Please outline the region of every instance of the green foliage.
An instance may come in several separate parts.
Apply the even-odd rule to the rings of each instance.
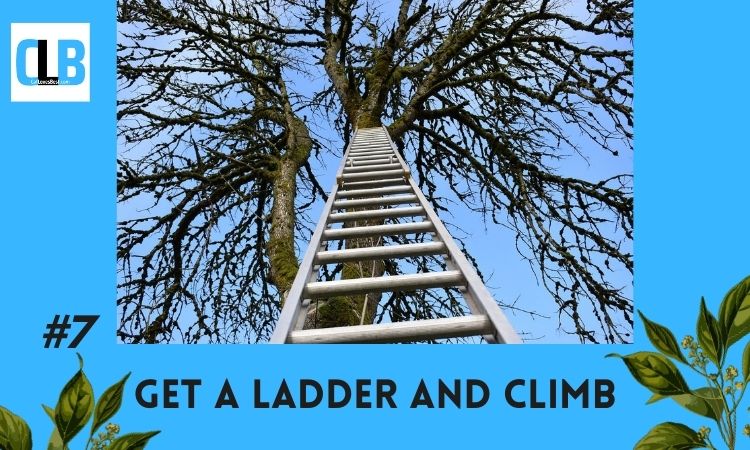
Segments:
[[[723,407],[722,392],[718,389],[714,387],[702,387],[690,393],[673,396],[672,399],[679,404],[690,411],[716,421],[720,419]]]
[[[727,338],[728,345],[732,345],[750,332],[750,276],[748,276],[728,292],[721,305],[719,311],[720,325],[724,334]]]
[[[656,394],[665,395],[674,395],[688,393],[689,387],[679,371],[673,363],[665,357],[660,354],[651,352],[639,352],[631,355],[625,356],[614,354],[607,355],[612,356],[619,357],[623,360],[633,376],[638,382]]]
[[[78,355],[80,368],[65,385],[62,390],[55,408],[42,404],[45,413],[52,419],[53,431],[46,450],[69,450],[67,445],[85,426],[93,416],[92,426],[86,449],[97,450],[143,450],[150,439],[160,432],[132,433],[117,437],[121,429],[117,424],[108,423],[103,431],[94,436],[95,432],[116,414],[121,407],[125,384],[130,374],[128,374],[105,391],[96,403],[93,389],[83,370],[83,359]],[[0,450],[32,450],[31,430],[23,419],[0,406]]]
[[[104,450],[111,449],[111,447],[117,439],[117,435],[120,431],[120,427],[115,424],[109,423],[106,427],[106,432],[101,432],[95,437],[90,438],[91,450]]]
[[[696,327],[696,331],[698,342],[701,347],[711,361],[720,367],[723,360],[723,355],[725,348],[725,341],[719,329],[718,323],[714,316],[708,310],[705,304],[705,299],[701,298],[701,302],[700,311]]]
[[[55,420],[56,426],[65,445],[69,442],[80,432],[91,417],[94,405],[94,399],[93,388],[81,368],[67,383],[60,394],[58,402],[55,410]]]
[[[750,375],[750,340],[746,345],[743,352],[742,363],[743,379],[747,382]]]
[[[697,321],[695,338],[687,335],[679,345],[672,332],[667,328],[650,320],[640,313],[649,340],[659,353],[651,352],[639,352],[624,356],[613,354],[607,355],[621,358],[635,379],[653,393],[646,404],[652,404],[668,397],[684,408],[700,416],[714,421],[721,438],[728,449],[734,450],[737,436],[737,413],[750,377],[750,342],[745,346],[741,362],[742,376],[734,365],[726,364],[726,358],[732,346],[750,333],[750,276],[728,291],[721,304],[718,316],[712,315],[702,297]],[[635,446],[635,450],[669,450],[703,448],[716,449],[710,438],[711,428],[702,425],[697,432],[684,424],[666,422],[653,427]],[[690,389],[684,377],[672,360],[686,366],[705,380],[706,386]],[[742,428],[745,435],[750,436],[750,423]]]
[[[152,431],[154,432],[138,433],[132,433],[124,435],[113,442],[113,443],[109,450],[140,450],[144,449],[148,441],[154,436],[160,432],[158,431]]]
[[[658,350],[664,354],[686,364],[688,363],[681,351],[679,346],[672,332],[667,328],[649,320],[639,310],[639,314],[644,323],[647,335],[649,339]]]
[[[0,449],[5,450],[31,450],[32,446],[32,441],[31,432],[25,421],[0,405]]]
[[[639,450],[684,449],[705,448],[705,444],[699,433],[682,424],[671,422],[665,422],[654,427],[636,444],[635,448]]]
[[[49,441],[48,448],[47,450],[68,450],[68,447],[63,443],[62,438],[60,434],[56,425],[55,418],[55,410],[47,405],[42,405],[43,408],[52,421],[53,427],[53,431]]]
[[[121,406],[124,388],[126,382],[130,375],[129,373],[119,381],[107,389],[102,395],[97,403],[94,415],[94,420],[92,424],[91,433],[92,434],[111,418],[112,418]]]

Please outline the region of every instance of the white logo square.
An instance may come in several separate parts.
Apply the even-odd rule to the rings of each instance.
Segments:
[[[90,23],[11,23],[11,30],[10,73],[12,102],[90,102]]]

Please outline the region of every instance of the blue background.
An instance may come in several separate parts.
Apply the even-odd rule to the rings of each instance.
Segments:
[[[126,431],[164,430],[148,447],[153,449],[244,448],[439,448],[485,446],[504,448],[628,448],[653,425],[668,420],[681,421],[696,429],[709,421],[684,412],[668,401],[645,407],[649,393],[634,382],[620,361],[603,358],[609,352],[627,353],[649,347],[639,321],[634,346],[292,346],[127,346],[115,344],[115,122],[115,2],[64,2],[37,0],[32,7],[4,4],[0,12],[1,109],[0,244],[0,404],[28,420],[38,448],[44,448],[52,426],[39,404],[54,404],[62,386],[78,367],[73,349],[42,349],[43,326],[56,314],[101,314],[100,320],[79,348],[97,395],[128,371],[133,371],[122,410],[114,420]],[[681,2],[641,2],[636,7],[636,243],[635,304],[652,319],[671,327],[679,338],[693,331],[700,296],[705,294],[709,308],[715,311],[726,290],[750,272],[749,246],[747,116],[747,21],[750,5],[744,2],[713,2],[711,7],[693,8]],[[68,22],[91,22],[91,102],[53,104],[9,103],[9,34],[11,22]],[[345,410],[254,410],[250,404],[251,379],[260,377],[269,386],[282,378],[394,378],[399,384],[399,409]],[[502,388],[509,379],[528,378],[565,378],[575,383],[587,378],[610,378],[616,382],[616,405],[610,409],[513,410],[502,401]],[[409,410],[410,392],[421,378],[482,378],[494,389],[489,405],[481,409]],[[132,394],[139,379],[160,378],[203,378],[195,409],[147,410],[136,405]],[[233,381],[242,409],[213,410],[214,397],[226,376]],[[739,414],[740,429],[750,416],[743,408]],[[750,439],[742,438],[738,448],[750,448]],[[84,440],[78,438],[71,448],[83,448]]]

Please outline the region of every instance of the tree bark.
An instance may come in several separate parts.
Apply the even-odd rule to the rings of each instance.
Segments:
[[[364,295],[355,295],[335,297],[314,304],[307,316],[306,327],[311,328],[322,328],[368,324],[373,323],[382,294],[371,294]],[[378,277],[384,275],[385,262],[381,260],[372,261],[344,263],[341,279],[352,279]],[[370,247],[382,245],[382,238],[358,238],[345,240],[344,248],[348,249]],[[366,226],[383,224],[383,220],[363,220],[345,223],[343,227]]]
[[[273,203],[271,213],[271,227],[267,247],[269,256],[271,281],[279,290],[282,304],[298,270],[299,263],[296,256],[295,245],[295,219],[296,179],[298,170],[308,158],[312,149],[312,143],[307,126],[302,120],[291,114],[287,114],[287,150],[280,158],[273,177]]]

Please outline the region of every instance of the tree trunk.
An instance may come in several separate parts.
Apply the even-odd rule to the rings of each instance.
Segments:
[[[306,321],[306,328],[322,328],[368,324],[373,323],[382,294],[367,294],[336,297],[315,303],[310,309]],[[352,279],[378,277],[384,275],[385,263],[382,259],[373,261],[355,262],[344,263],[342,271],[341,279]],[[378,246],[383,245],[383,237],[372,237],[368,238],[354,238],[344,241],[344,248],[349,249]],[[362,220],[343,223],[343,228],[379,225],[384,224],[384,219]],[[358,114],[358,123],[380,123],[379,115],[374,115],[368,112]],[[350,208],[348,212],[363,210],[368,208]],[[366,128],[372,127],[380,125],[373,125]]]
[[[356,124],[358,129],[379,127],[383,124],[380,119],[380,115],[369,111],[364,112],[360,112],[357,118]]]
[[[271,228],[267,247],[270,263],[270,273],[271,281],[279,290],[282,304],[290,288],[298,270],[299,263],[296,256],[295,245],[295,218],[296,178],[298,170],[309,157],[312,147],[312,141],[309,135],[309,130],[303,121],[296,117],[288,118],[286,152],[279,159],[273,178],[273,203],[271,213]]]
[[[381,294],[369,294],[334,297],[313,305],[308,316],[306,326],[313,328],[322,328],[368,324],[372,324],[381,298]],[[344,263],[341,279],[356,279],[382,276],[384,272],[384,261],[380,260]],[[345,240],[344,248],[348,249],[370,247],[382,245],[382,238],[358,238]],[[363,220],[345,223],[343,227],[366,226],[383,224],[383,220]]]
[[[271,213],[271,226],[268,244],[268,251],[270,262],[270,275],[272,283],[277,287],[282,296],[282,303],[286,293],[290,288],[298,268],[298,261],[296,255],[294,242],[295,220],[296,175],[299,167],[293,159],[282,158],[279,162],[273,183],[273,203]]]
[[[350,84],[346,73],[337,56],[341,48],[341,39],[331,31],[329,22],[326,27],[327,31],[327,44],[323,59],[323,65],[343,106],[344,112],[356,129],[379,127],[385,98],[384,84],[388,76],[387,71],[390,54],[382,54],[376,67],[368,72],[372,95],[362,96],[358,90]],[[314,303],[308,311],[305,328],[321,328],[367,324],[373,322],[381,294],[369,294],[337,297]],[[345,263],[342,272],[342,279],[351,279],[382,276],[384,272],[384,261],[372,261],[360,263]],[[344,247],[348,249],[382,245],[382,239],[377,240],[360,238],[345,240]],[[361,226],[382,224],[383,220],[346,223],[342,226]]]

